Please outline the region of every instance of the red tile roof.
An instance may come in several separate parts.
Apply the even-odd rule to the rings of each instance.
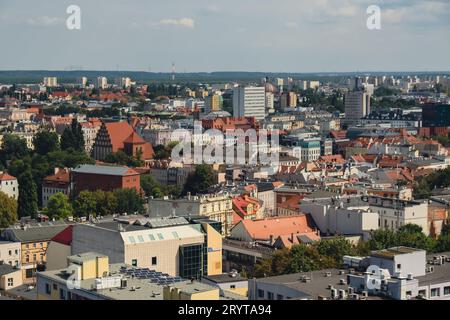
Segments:
[[[127,138],[131,136],[134,131],[132,127],[126,122],[114,122],[110,123],[106,123],[104,124],[111,140],[112,148],[112,152],[116,152],[124,149],[124,142]]]
[[[256,220],[244,220],[240,222],[251,236],[254,240],[269,240],[272,235],[275,239],[282,235],[300,234],[313,232],[316,228],[312,218],[307,214],[302,215],[285,217],[278,217]]]
[[[12,176],[5,172],[0,172],[0,181],[10,181],[17,180],[16,177]]]

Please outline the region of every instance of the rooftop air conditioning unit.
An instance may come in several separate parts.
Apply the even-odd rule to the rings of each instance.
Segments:
[[[331,289],[331,298],[333,299],[337,299],[338,297],[338,293],[337,289],[333,289],[335,288]]]
[[[347,283],[346,279],[340,279],[339,282],[340,285],[346,285]]]
[[[349,286],[348,291],[349,295],[354,294],[355,291],[354,288],[350,287]]]
[[[413,275],[412,274],[408,274],[407,276],[407,280],[413,280]]]
[[[345,271],[343,270],[339,270],[339,275],[344,275],[345,273]]]
[[[325,275],[325,277],[331,277],[332,273],[331,275],[331,272],[326,272]]]

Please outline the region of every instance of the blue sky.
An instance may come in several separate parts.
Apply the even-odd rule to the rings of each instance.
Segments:
[[[344,71],[425,71],[450,70],[450,0],[230,0],[226,1],[208,0],[69,0],[0,0],[0,29],[2,36],[0,51],[0,70],[27,69],[40,69],[63,70],[71,66],[81,66],[86,70],[170,71],[172,61],[176,62],[177,72],[214,71],[331,72]],[[68,30],[65,25],[67,7],[74,4],[81,8],[81,30]],[[366,26],[368,5],[380,5],[382,30],[370,31]]]

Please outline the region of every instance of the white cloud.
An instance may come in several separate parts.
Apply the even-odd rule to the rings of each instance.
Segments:
[[[34,26],[54,26],[62,23],[66,20],[62,19],[64,18],[45,16],[40,16],[38,17],[30,18],[25,21],[27,25]]]
[[[166,19],[160,20],[157,24],[157,25],[173,26],[177,26],[185,28],[191,28],[191,29],[195,27],[195,22],[193,19],[189,18],[183,18],[179,19]]]

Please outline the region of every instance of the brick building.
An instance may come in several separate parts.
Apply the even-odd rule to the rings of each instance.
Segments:
[[[91,165],[82,165],[71,172],[71,180],[73,187],[73,193],[76,197],[82,190],[94,191],[98,190],[109,191],[113,191],[117,189],[134,189],[138,192],[140,192],[140,174],[136,171],[128,167],[124,166]]]

